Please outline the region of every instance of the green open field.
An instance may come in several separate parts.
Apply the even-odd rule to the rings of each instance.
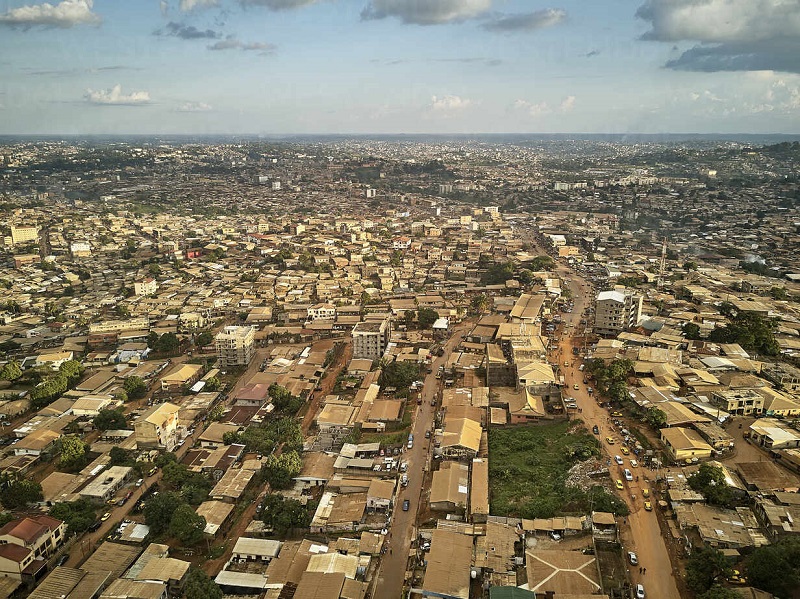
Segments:
[[[558,515],[585,514],[594,509],[600,511],[627,512],[625,504],[598,485],[589,491],[565,485],[568,472],[575,463],[600,455],[599,441],[578,423],[572,421],[548,425],[496,428],[489,429],[490,511],[492,515],[532,518],[546,518]]]

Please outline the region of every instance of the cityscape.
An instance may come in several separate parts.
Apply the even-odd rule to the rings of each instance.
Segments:
[[[611,0],[601,3],[529,0],[166,0],[143,2],[9,0],[0,9],[0,599],[792,599],[800,596],[800,5],[797,0]]]

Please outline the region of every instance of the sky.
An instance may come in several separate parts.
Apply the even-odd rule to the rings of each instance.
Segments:
[[[454,133],[800,133],[800,0],[51,0],[0,0],[0,134],[273,134]]]

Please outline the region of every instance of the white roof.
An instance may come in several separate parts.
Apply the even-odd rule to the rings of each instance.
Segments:
[[[273,557],[277,556],[283,543],[275,540],[240,537],[237,541],[233,549],[233,554],[251,555],[268,556]]]
[[[603,291],[599,293],[597,297],[597,301],[607,301],[609,300],[619,302],[625,302],[625,294],[621,292],[612,290],[610,291]]]

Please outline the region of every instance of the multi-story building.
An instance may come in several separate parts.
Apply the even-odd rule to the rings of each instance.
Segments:
[[[358,322],[352,331],[354,358],[365,358],[373,360],[379,360],[383,355],[387,347],[389,341],[391,330],[391,325],[388,318],[382,321],[364,322]]]
[[[37,240],[39,231],[37,227],[22,227],[10,226],[12,244],[17,244],[35,241]]]
[[[630,292],[613,290],[600,292],[597,297],[594,331],[599,335],[608,336],[615,336],[622,332],[627,331],[635,327],[641,318],[643,297]]]
[[[324,320],[334,320],[336,316],[336,308],[334,304],[326,303],[320,303],[310,306],[307,310],[307,316],[309,321]]]
[[[741,415],[745,416],[754,415],[760,415],[764,410],[764,396],[752,389],[743,389],[735,390],[731,389],[712,392],[711,396],[713,401],[719,404],[723,410],[733,415]]]
[[[226,326],[215,338],[216,349],[220,367],[226,367],[240,365],[249,365],[252,358],[255,338],[255,327],[247,326]]]
[[[168,402],[158,404],[149,409],[134,423],[134,427],[136,438],[137,448],[165,448],[168,452],[173,449],[177,441],[178,413],[180,407]]]
[[[150,295],[156,293],[157,289],[157,282],[152,278],[149,277],[142,280],[134,282],[134,291],[136,296],[145,296]]]
[[[27,548],[32,551],[35,557],[48,557],[62,544],[65,538],[65,522],[46,515],[40,515],[11,521],[0,529],[0,544],[11,544]]]

